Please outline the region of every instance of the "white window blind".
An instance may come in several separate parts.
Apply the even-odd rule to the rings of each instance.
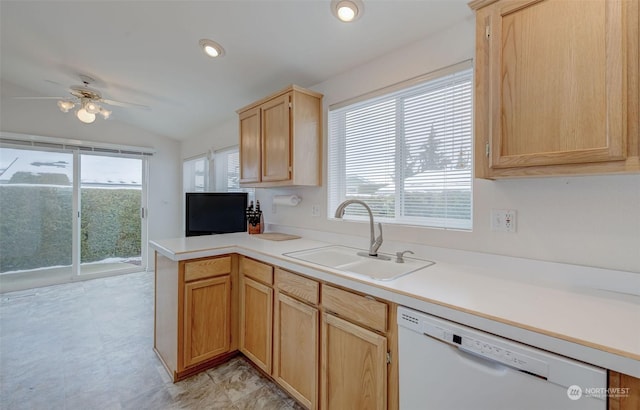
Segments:
[[[239,177],[240,167],[239,150],[238,145],[224,150],[215,151],[214,155],[215,183],[215,190],[219,192],[248,192],[251,200],[253,196],[254,190],[253,188],[241,188],[239,185]]]
[[[330,218],[339,203],[347,199],[361,199],[371,207],[376,219],[383,222],[444,228],[470,230],[472,225],[472,70],[467,63],[464,68],[448,69],[446,74],[436,73],[429,75],[427,80],[404,87],[395,86],[387,93],[376,92],[375,97],[329,109],[328,188],[328,210]],[[366,217],[366,211],[361,207],[346,208],[345,218],[359,219]]]
[[[204,192],[208,190],[209,183],[208,179],[209,169],[209,162],[206,156],[197,157],[184,160],[183,165],[183,192]]]

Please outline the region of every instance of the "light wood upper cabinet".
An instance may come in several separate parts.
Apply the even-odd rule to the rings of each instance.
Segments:
[[[557,0],[476,0],[469,5],[476,10],[476,75],[475,104],[476,176],[491,178],[533,175],[549,175],[640,171],[638,137],[638,1],[602,0],[579,1]]]
[[[237,111],[239,116],[240,144],[240,182],[243,186],[260,187],[295,186],[321,186],[322,114],[322,95],[296,86],[291,86],[283,90],[243,108]]]
[[[325,312],[322,319],[322,374],[321,378],[322,404],[322,409],[387,409],[387,338]]]
[[[202,362],[229,351],[231,338],[230,327],[231,299],[231,279],[229,275],[207,279],[204,279],[186,283],[184,288],[185,311],[183,324],[184,328],[184,367],[188,367]]]
[[[239,118],[239,125],[240,133],[239,148],[240,158],[242,158],[240,170],[240,183],[255,183],[260,181],[261,171],[261,159],[260,155],[261,151],[260,126],[260,109],[257,107],[240,113]]]
[[[291,97],[290,92],[281,96],[273,98],[261,106],[262,118],[262,181],[266,182],[273,181],[288,181],[291,177],[291,139],[289,107]]]

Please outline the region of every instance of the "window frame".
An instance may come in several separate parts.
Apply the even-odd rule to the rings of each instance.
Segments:
[[[190,192],[209,192],[211,185],[211,171],[210,173],[211,166],[209,158],[207,154],[200,154],[183,160],[183,182],[182,187],[183,193]],[[195,163],[200,160],[204,161],[204,169],[203,174],[204,178],[202,190],[197,190],[196,183],[194,179],[195,175]],[[187,166],[191,167],[187,173]],[[190,181],[186,181],[188,177]]]
[[[338,204],[346,199],[355,197],[348,193],[347,155],[346,115],[350,110],[354,111],[364,107],[372,107],[379,103],[386,101],[391,105],[395,104],[394,120],[395,130],[394,134],[393,173],[389,197],[393,197],[393,217],[374,214],[376,220],[390,224],[422,227],[427,228],[471,231],[473,227],[473,177],[473,65],[471,59],[457,64],[380,89],[330,106],[328,114],[327,186],[328,219],[335,219],[333,211]],[[456,211],[455,207],[448,206],[449,195],[458,190],[469,197],[468,204],[464,203],[463,212],[469,216],[464,218],[408,215],[405,203],[407,195],[404,165],[406,161],[405,144],[409,138],[405,134],[403,105],[406,100],[434,89],[444,89],[450,85],[443,85],[438,88],[428,88],[439,83],[446,84],[446,80],[452,85],[463,83],[468,90],[463,99],[469,103],[464,110],[469,112],[469,117],[460,122],[469,125],[461,127],[468,130],[469,136],[462,141],[454,140],[468,148],[468,152],[463,156],[461,148],[461,158],[466,160],[464,168],[456,170],[451,166],[444,166],[442,173],[442,182],[446,183],[448,175],[457,179],[449,182],[454,186],[458,183],[462,188],[455,189],[441,188],[443,205],[437,210]],[[346,213],[344,219],[356,221],[365,221],[369,218],[359,208]],[[366,154],[361,158],[353,157],[357,162],[366,159]],[[384,200],[384,194],[377,198],[381,204]],[[342,121],[335,119],[339,115],[345,116]],[[425,178],[429,177],[428,173],[435,170],[427,170]],[[417,192],[429,192],[428,188]],[[409,205],[419,205],[418,201]],[[457,182],[462,176],[461,183]],[[355,198],[364,199],[356,195]]]
[[[213,167],[212,165],[213,175],[213,191],[218,192],[248,192],[248,200],[254,200],[255,189],[243,187],[239,185],[240,175],[240,159],[239,144],[214,151],[212,155]],[[238,154],[238,186],[230,191],[228,181],[228,173],[229,155]]]

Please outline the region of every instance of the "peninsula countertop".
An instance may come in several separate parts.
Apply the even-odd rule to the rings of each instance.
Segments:
[[[161,255],[175,261],[179,261],[231,253],[236,253],[257,259],[321,280],[339,285],[466,325],[569,357],[636,377],[640,377],[640,273],[634,273],[453,250],[439,252],[439,258],[434,256],[429,248],[416,246],[414,257],[434,261],[434,265],[390,281],[379,281],[286,256],[285,253],[337,244],[331,242],[314,240],[307,237],[285,241],[271,241],[243,233],[190,237],[150,241],[150,246]]]

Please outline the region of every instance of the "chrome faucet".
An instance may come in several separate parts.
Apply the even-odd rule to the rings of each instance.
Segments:
[[[384,256],[379,256],[377,252],[381,245],[383,241],[382,228],[382,224],[378,223],[380,234],[376,239],[374,229],[374,223],[373,214],[369,206],[363,201],[355,199],[350,199],[341,203],[337,208],[335,212],[335,218],[342,218],[344,215],[346,207],[352,204],[359,204],[363,206],[367,211],[369,215],[370,227],[370,244],[369,251],[367,256],[384,259],[389,259]]]
[[[413,254],[415,253],[410,250],[406,250],[404,251],[400,251],[396,252],[396,263],[404,263],[404,254],[408,253]]]

